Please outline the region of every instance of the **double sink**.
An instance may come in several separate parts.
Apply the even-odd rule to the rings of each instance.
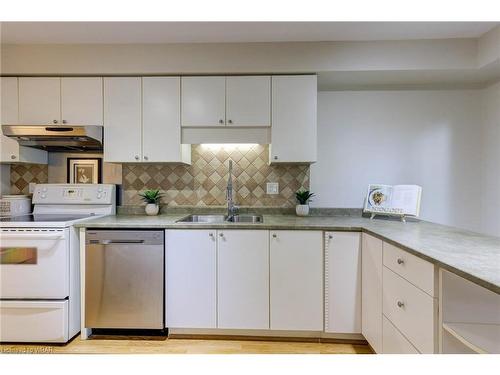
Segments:
[[[263,219],[262,215],[246,214],[239,214],[230,216],[219,214],[205,214],[201,215],[190,215],[183,218],[177,221],[179,223],[263,223]]]

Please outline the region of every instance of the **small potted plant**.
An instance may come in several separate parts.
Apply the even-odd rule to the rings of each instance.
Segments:
[[[297,205],[296,206],[296,212],[297,216],[307,216],[309,213],[309,205],[308,203],[310,199],[315,195],[309,191],[304,189],[301,189],[296,192],[296,198],[299,204]]]
[[[156,190],[147,190],[139,194],[143,200],[144,201],[146,202],[145,210],[146,214],[151,216],[156,215],[159,213],[159,202],[162,196],[162,194],[158,189]]]

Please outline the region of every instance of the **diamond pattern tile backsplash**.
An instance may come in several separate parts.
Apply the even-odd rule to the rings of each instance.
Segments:
[[[225,204],[229,159],[233,160],[233,187],[235,204],[242,206],[267,207],[295,207],[295,200],[294,193],[301,187],[309,189],[309,165],[284,165],[268,166],[268,145],[230,145],[222,146],[192,145],[192,165],[188,166],[171,164],[123,164],[122,180],[123,186],[123,205],[137,205],[142,203],[137,193],[146,189],[160,189],[164,194],[161,202],[170,206],[220,206]],[[279,194],[275,195],[266,194],[266,182],[279,182]]]
[[[48,183],[48,165],[28,164],[12,164],[11,167],[10,180],[11,184],[11,194],[29,194],[29,183]]]

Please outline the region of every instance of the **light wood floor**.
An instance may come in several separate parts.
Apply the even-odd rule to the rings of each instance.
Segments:
[[[281,342],[271,341],[227,340],[172,339],[137,339],[133,340],[127,339],[100,339],[82,340],[78,336],[66,345],[30,345],[20,344],[0,345],[0,353],[55,354],[67,353],[72,354],[120,354],[124,353],[135,354],[267,354],[364,354],[372,353],[368,345],[360,345],[332,343]]]

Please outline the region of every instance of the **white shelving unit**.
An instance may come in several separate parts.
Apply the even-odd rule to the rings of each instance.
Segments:
[[[440,290],[441,294],[440,307],[440,352],[450,354],[455,353],[459,354],[472,353],[500,353],[500,295],[497,294],[447,271],[440,269]]]

